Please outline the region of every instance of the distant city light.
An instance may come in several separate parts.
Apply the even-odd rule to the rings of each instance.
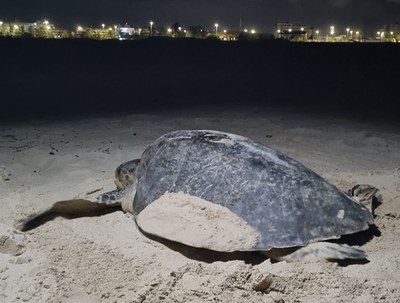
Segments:
[[[156,31],[155,23],[152,19],[144,29],[132,28],[127,24],[123,27],[114,24],[110,26],[104,23],[100,23],[96,26],[91,25],[87,28],[81,26],[77,26],[75,31],[69,31],[58,27],[46,19],[42,19],[36,23],[0,21],[0,36],[21,36],[25,35],[34,38],[42,37],[47,38],[64,38],[76,36],[80,38],[83,31],[85,38],[101,39],[117,39],[122,37],[123,40],[134,39],[142,34],[147,36],[160,35],[174,37],[178,32],[180,37],[187,37],[193,35],[187,35],[190,31],[180,26],[172,27],[164,27],[160,24],[160,32]],[[373,31],[372,35],[368,36],[360,30],[353,30],[350,26],[336,29],[334,25],[328,26],[326,30],[318,30],[308,25],[285,22],[283,23],[277,23],[273,29],[275,38],[284,38],[295,42],[300,41],[355,42],[355,41],[364,42],[377,40],[391,42],[400,42],[397,30],[396,24],[389,24],[382,27],[377,31]],[[216,35],[218,39],[231,40],[236,40],[234,33],[223,27],[218,23],[213,23],[211,29],[204,30],[200,28],[198,30],[206,35],[197,38],[206,38],[210,35]],[[245,33],[255,34],[259,32],[254,28],[241,28],[239,29]],[[102,32],[101,29],[109,31],[110,32]]]
[[[154,22],[152,21],[148,22],[150,23],[150,34],[152,37],[153,31],[153,26]]]

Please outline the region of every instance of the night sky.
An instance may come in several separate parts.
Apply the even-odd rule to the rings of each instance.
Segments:
[[[32,22],[46,18],[58,26],[69,28],[73,28],[78,24],[85,26],[98,26],[102,23],[111,24],[123,24],[127,23],[132,26],[143,26],[151,20],[155,22],[155,26],[167,26],[177,21],[183,26],[200,25],[210,27],[217,21],[222,27],[234,30],[239,29],[239,21],[242,17],[244,27],[255,28],[259,31],[271,32],[274,23],[284,21],[304,23],[325,29],[334,23],[338,28],[350,26],[362,29],[364,25],[371,31],[382,25],[400,21],[400,0],[73,0],[72,0],[0,0],[0,21],[21,21]]]

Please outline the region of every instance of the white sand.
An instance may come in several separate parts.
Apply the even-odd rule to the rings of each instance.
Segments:
[[[137,216],[136,221],[139,227],[146,233],[194,247],[210,249],[216,251],[223,252],[246,251],[251,250],[257,242],[259,238],[258,232],[251,227],[247,222],[232,212],[227,208],[194,196],[189,195],[182,192],[174,193],[167,192],[149,205]]]
[[[30,122],[25,124],[0,126],[0,302],[241,302],[400,302],[400,131],[335,118],[290,114],[272,110],[261,112],[213,112],[171,113],[88,119],[54,122]],[[146,146],[162,134],[177,129],[214,129],[244,135],[287,154],[311,168],[342,189],[347,189],[358,183],[368,183],[380,188],[384,202],[376,211],[376,224],[382,234],[361,246],[369,255],[370,263],[341,266],[335,263],[271,263],[268,259],[258,264],[246,264],[243,259],[252,260],[249,256],[226,261],[203,262],[206,258],[185,254],[143,236],[135,226],[132,216],[118,211],[103,216],[68,219],[59,217],[25,233],[17,232],[14,227],[19,221],[59,201],[84,196],[89,192],[100,189],[104,191],[113,189],[114,169],[122,162],[139,157]]]

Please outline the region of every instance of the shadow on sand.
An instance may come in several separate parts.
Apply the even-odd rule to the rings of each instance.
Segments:
[[[34,229],[58,217],[62,217],[68,219],[78,218],[83,217],[90,217],[101,216],[123,209],[121,209],[120,205],[110,206],[108,205],[95,203],[87,200],[81,199],[75,199],[73,200],[59,201],[53,204],[53,206],[30,217],[21,222],[17,225],[17,229],[24,232]]]

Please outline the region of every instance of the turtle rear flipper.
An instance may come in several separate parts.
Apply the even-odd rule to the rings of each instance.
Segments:
[[[374,211],[376,207],[380,205],[382,202],[382,197],[378,188],[375,187],[367,184],[359,184],[355,186],[350,190],[350,193],[358,202],[364,206],[374,215]]]
[[[300,248],[276,249],[266,252],[267,256],[278,261],[283,261],[292,262],[301,261],[307,259],[318,259],[331,261],[332,260],[345,260],[349,259],[356,260],[367,260],[367,254],[362,249],[354,248],[346,244],[339,244],[327,242],[316,242]]]

